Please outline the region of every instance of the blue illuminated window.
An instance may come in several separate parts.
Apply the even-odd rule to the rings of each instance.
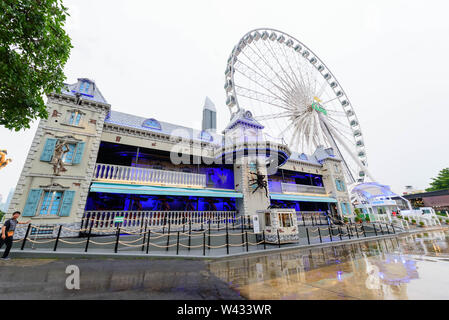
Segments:
[[[61,191],[45,191],[42,202],[40,210],[40,215],[58,215],[60,205],[63,192]]]
[[[159,130],[161,130],[161,127],[160,122],[153,118],[149,118],[151,119],[146,119],[142,124],[143,127]]]

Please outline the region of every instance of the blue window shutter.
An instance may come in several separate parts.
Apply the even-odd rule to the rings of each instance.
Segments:
[[[81,162],[82,158],[84,152],[85,142],[78,142],[77,145],[75,155],[73,160],[73,164],[79,164]]]
[[[24,208],[22,214],[22,216],[28,216],[26,217],[35,216],[37,209],[39,203],[41,198],[42,193],[43,189],[31,189],[28,195],[28,197]]]
[[[344,215],[347,214],[346,209],[345,203],[341,203],[342,214]]]
[[[347,207],[347,212],[349,215],[353,212],[351,212],[351,207],[350,203],[346,203]]]
[[[49,162],[53,159],[52,158],[57,140],[57,139],[52,138],[48,138],[46,141],[43,151],[39,160]]]
[[[67,190],[69,191],[64,191],[64,193],[61,207],[59,216],[64,217],[66,217],[70,215],[70,213],[71,209],[75,194],[75,191]]]
[[[337,191],[341,191],[340,186],[339,180],[337,179],[335,180]]]

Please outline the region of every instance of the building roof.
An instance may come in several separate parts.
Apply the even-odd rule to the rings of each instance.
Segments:
[[[245,126],[253,127],[258,129],[262,129],[265,127],[256,120],[254,119],[252,113],[243,109],[241,109],[236,112],[232,114],[231,119],[229,123],[225,129],[225,132],[232,129],[233,128],[238,124]]]
[[[179,137],[188,138],[195,140],[209,142],[215,144],[221,144],[223,136],[212,132],[208,132],[157,120],[153,118],[147,118],[121,112],[111,110],[108,114],[105,120],[105,124],[113,124],[126,127],[139,129],[144,131],[159,132],[170,135]],[[307,155],[294,152],[291,153],[290,159],[316,165],[321,165],[321,161],[326,157],[337,159],[329,154],[330,150],[322,148],[324,149],[318,153],[321,155],[318,159],[315,155]],[[236,122],[239,117],[234,119]]]
[[[134,128],[146,131],[159,132],[169,135],[214,143],[221,143],[221,135],[216,134],[211,132],[207,132],[165,122],[152,118],[147,118],[138,116],[116,111],[110,111],[105,120],[105,123],[114,124],[126,127]]]
[[[101,103],[108,104],[107,102],[96,85],[94,81],[87,78],[78,78],[76,83],[72,84],[63,84],[66,86],[62,89],[62,93],[66,95],[76,96],[77,94],[81,94],[82,99],[95,101]]]
[[[432,191],[428,192],[414,193],[410,194],[406,194],[401,197],[403,197],[407,199],[412,199],[430,197],[441,196],[445,195],[449,195],[449,189],[443,189],[445,190]]]
[[[369,199],[381,197],[391,197],[398,196],[396,193],[392,192],[389,186],[380,184],[381,183],[373,182],[365,182],[357,185],[351,190],[351,193],[357,193],[366,199],[370,200]]]
[[[326,149],[322,146],[318,146],[314,153],[313,152],[313,157],[319,162],[321,163],[324,160],[329,158],[334,159],[340,160],[335,154],[333,148],[326,148]]]

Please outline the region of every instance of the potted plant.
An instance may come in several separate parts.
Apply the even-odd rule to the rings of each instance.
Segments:
[[[346,225],[349,221],[347,217],[344,217],[343,220],[343,221]]]
[[[413,225],[416,225],[416,221],[417,220],[413,219],[411,221]]]
[[[404,221],[405,219],[408,223],[409,219],[408,217],[404,217]]]
[[[424,227],[424,223],[425,222],[421,221],[419,223],[421,227]]]
[[[365,220],[367,223],[370,223],[370,218],[368,217],[366,217]]]

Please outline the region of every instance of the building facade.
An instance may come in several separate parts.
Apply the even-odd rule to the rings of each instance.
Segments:
[[[311,155],[293,153],[285,144],[264,139],[263,127],[249,113],[242,110],[233,115],[228,125],[221,134],[216,132],[216,113],[214,104],[207,97],[203,112],[203,131],[112,110],[93,81],[81,77],[76,84],[67,85],[61,93],[48,95],[49,119],[41,119],[8,211],[9,216],[15,210],[22,211],[24,217],[30,217],[33,225],[47,226],[64,225],[63,236],[77,236],[76,230],[85,228],[86,219],[96,219],[102,226],[111,225],[114,218],[121,215],[129,219],[158,223],[167,217],[210,217],[214,215],[250,215],[271,205],[293,208],[299,213],[314,213],[339,217],[354,217],[343,173],[342,163],[330,148],[320,147]]]

